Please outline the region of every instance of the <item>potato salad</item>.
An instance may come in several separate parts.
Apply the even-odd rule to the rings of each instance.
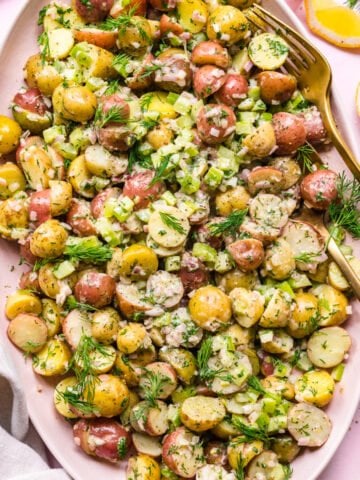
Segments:
[[[292,460],[306,448],[322,447],[331,433],[331,420],[323,409],[333,399],[351,348],[351,339],[343,325],[351,313],[349,284],[326,252],[326,242],[314,225],[297,218],[302,206],[330,214],[331,233],[355,270],[360,270],[351,248],[343,244],[345,230],[360,238],[359,183],[314,162],[314,148],[322,150],[328,141],[320,113],[299,91],[296,79],[285,71],[289,47],[278,34],[258,32],[245,16],[251,0],[140,0],[74,0],[71,6],[56,0],[40,10],[38,49],[24,64],[24,83],[11,102],[12,118],[0,115],[0,236],[19,245],[21,261],[27,265],[16,290],[7,297],[8,339],[29,358],[35,375],[57,378],[53,406],[69,425],[80,454],[111,462],[127,461],[127,480],[173,480],[185,478],[200,480],[289,480]]]

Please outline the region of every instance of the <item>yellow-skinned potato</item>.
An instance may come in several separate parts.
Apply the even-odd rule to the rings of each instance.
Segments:
[[[46,342],[48,333],[45,322],[40,318],[32,314],[25,313],[21,313],[9,322],[7,332],[8,336],[12,343],[22,350],[27,353],[34,353],[40,351]]]
[[[57,305],[55,301],[48,298],[41,299],[42,307],[42,314],[41,316],[45,323],[47,327],[48,331],[48,337],[52,337],[61,331],[61,323],[62,319],[61,310],[59,306]]]
[[[134,281],[142,280],[147,278],[158,269],[158,259],[154,251],[150,248],[141,244],[133,244],[125,249],[122,253],[121,262],[119,266],[119,275],[122,277],[127,277]]]
[[[279,238],[277,241],[267,248],[265,258],[265,268],[267,273],[273,278],[277,280],[283,280],[289,277],[295,268],[296,264],[291,248],[288,242],[283,239]]]
[[[117,346],[120,352],[127,354],[133,353],[143,346],[144,342],[148,337],[145,327],[141,324],[137,323],[130,323],[118,331],[117,340]]]
[[[118,42],[119,48],[123,50],[130,55],[141,56],[145,54],[147,48],[152,42],[152,33],[150,25],[146,18],[139,16],[132,16],[131,21],[123,28],[119,29],[119,35]]]
[[[114,365],[116,358],[116,352],[114,347],[110,345],[102,345],[102,346],[94,350],[89,351],[88,358],[90,369],[93,374],[98,375],[109,372]],[[80,358],[76,363],[77,368],[83,369],[84,367],[82,359]]]
[[[159,114],[159,119],[161,120],[166,118],[173,119],[177,117],[178,113],[174,109],[173,105],[167,101],[168,94],[164,92],[160,91],[156,91],[147,93],[140,97],[140,103],[145,106],[143,107],[145,112],[155,112]]]
[[[271,449],[276,453],[278,457],[280,462],[289,463],[293,461],[295,457],[300,453],[301,447],[297,443],[294,438],[290,435],[277,436],[272,440],[271,445]]]
[[[217,275],[216,278],[217,285],[220,287],[228,294],[235,288],[244,288],[250,290],[254,289],[258,281],[258,279],[256,271],[244,272],[237,269],[235,269],[228,272],[223,275]]]
[[[98,381],[95,383],[94,394],[92,401],[94,407],[100,416],[107,417],[112,417],[121,414],[126,407],[128,402],[128,396],[129,392],[125,382],[116,376],[108,374],[102,374],[97,377]],[[85,389],[85,398],[87,397],[87,393]]]
[[[294,399],[295,394],[295,390],[293,384],[282,378],[277,377],[271,375],[261,380],[263,387],[271,393],[276,394],[282,395],[285,399],[290,400]]]
[[[212,435],[213,434],[217,437],[221,439],[226,440],[239,434],[238,429],[235,428],[230,419],[229,419],[225,417],[222,421],[211,430]]]
[[[266,352],[273,353],[277,354],[288,353],[292,350],[294,343],[293,338],[282,329],[277,328],[272,330],[259,330],[259,335],[262,347]]]
[[[209,285],[197,290],[191,298],[189,302],[189,310],[192,320],[200,327],[213,332],[217,330],[222,326],[226,325],[230,321],[232,313],[231,304],[231,300],[223,291],[216,287]]]
[[[126,355],[119,352],[117,354],[115,362],[115,366],[116,370],[121,377],[125,380],[126,384],[130,387],[136,387],[139,383],[139,374],[135,370],[135,365],[130,361]]]
[[[72,376],[64,379],[59,382],[56,386],[54,392],[54,405],[59,414],[60,414],[66,418],[72,419],[77,418],[77,414],[72,411],[69,404],[62,395],[64,393],[67,391],[68,387],[74,387],[78,383],[76,377]]]
[[[275,132],[271,122],[266,122],[256,128],[254,132],[246,136],[243,141],[243,145],[247,148],[250,155],[259,158],[263,158],[270,155],[276,144]]]
[[[322,407],[328,404],[331,400],[333,396],[335,383],[330,374],[324,370],[308,371],[296,380],[295,385],[296,398],[299,402],[303,401],[314,405],[318,407]]]
[[[91,184],[92,175],[86,166],[85,157],[84,155],[80,155],[72,161],[68,169],[68,179],[76,193],[86,198],[93,198],[96,193],[95,188]]]
[[[283,327],[287,325],[290,316],[291,310],[292,300],[289,294],[279,289],[275,289],[269,301],[261,318],[259,323],[261,326],[266,328]]]
[[[235,210],[242,210],[247,208],[250,199],[250,195],[246,189],[242,186],[238,186],[225,192],[217,194],[215,201],[217,213],[222,216],[228,216]]]
[[[50,96],[58,85],[64,81],[62,77],[55,67],[51,65],[44,64],[41,60],[40,54],[37,54],[30,56],[24,68],[24,77],[29,87],[33,88],[37,88],[45,95]]]
[[[15,318],[18,314],[23,313],[31,313],[35,315],[39,315],[42,311],[42,304],[39,298],[34,294],[28,291],[24,290],[17,290],[17,291],[9,295],[6,301],[5,312],[6,316],[11,320]]]
[[[196,432],[202,432],[213,428],[222,421],[226,414],[226,410],[222,401],[218,398],[216,398],[199,395],[197,396],[189,397],[181,404],[180,417],[183,424],[190,429]]]
[[[233,313],[238,323],[243,327],[248,328],[257,323],[264,311],[265,298],[257,291],[252,291],[242,288],[235,288],[228,294],[232,302],[232,307]]]
[[[330,285],[325,284],[321,284],[310,290],[318,299],[318,306],[320,317],[319,326],[333,326],[342,324],[346,320],[348,315],[347,312],[348,301],[344,294]]]
[[[21,128],[17,122],[10,118],[4,115],[0,115],[0,154],[7,154],[15,150],[19,144],[20,138],[22,132]]]
[[[48,188],[50,179],[50,175],[53,170],[52,160],[48,152],[45,150],[43,141],[38,137],[31,137],[31,140],[21,150],[19,156],[20,165],[27,180],[30,186],[33,190],[42,190]]]
[[[49,180],[50,194],[50,204],[51,212],[52,216],[56,216],[61,215],[67,212],[71,206],[72,196],[72,189],[71,185],[67,182],[58,180]]]
[[[64,87],[63,85],[59,85],[53,93],[52,99],[54,111],[56,113],[65,119],[81,123],[84,123],[92,119],[95,113],[97,105],[97,100],[95,95],[87,87],[81,86],[74,86]]]
[[[191,383],[197,371],[197,367],[196,360],[193,354],[188,350],[180,348],[173,348],[165,347],[159,351],[159,356],[160,360],[169,363],[175,370],[177,375],[181,381],[187,384]]]
[[[314,273],[308,272],[307,273],[308,277],[314,282],[319,283],[326,283],[327,281],[330,261],[329,259],[324,262],[320,263],[317,267]]]
[[[179,17],[179,21],[183,28],[191,33],[199,33],[203,29],[206,24],[208,16],[208,8],[206,3],[201,0],[183,0],[177,4],[177,10]],[[194,14],[195,10],[198,14],[194,20]]]
[[[125,410],[121,413],[120,418],[122,425],[128,425],[130,422],[130,417],[132,409],[136,404],[140,402],[140,399],[138,395],[135,391],[131,390],[129,390],[128,404]]]
[[[243,345],[247,345],[254,340],[254,338],[255,334],[253,329],[245,328],[244,328],[237,324],[234,324],[229,327],[223,332],[225,336],[227,336],[231,337],[233,341],[235,346]]]
[[[14,233],[14,229],[26,229],[29,224],[28,202],[26,196],[23,196],[20,191],[20,195],[14,198],[10,198],[0,203],[0,234],[6,238],[12,238]]]
[[[68,237],[68,233],[60,223],[56,220],[48,220],[41,224],[34,232],[31,237],[30,244],[30,249],[33,255],[43,258],[52,258],[60,256],[64,250],[66,241]]]
[[[236,8],[231,6],[226,5],[224,6],[220,6],[213,11],[208,19],[207,28],[207,35],[210,40],[216,40],[225,45],[232,45],[245,37],[248,30],[248,22],[244,14]]]
[[[144,348],[140,349],[134,353],[131,357],[131,362],[138,367],[146,367],[147,365],[155,360],[157,356],[157,353],[154,346],[151,344],[148,348]]]
[[[129,458],[127,467],[126,476],[126,480],[160,480],[161,476],[160,467],[157,461],[151,457],[144,454],[140,454]]]
[[[22,172],[18,166],[15,163],[9,162],[0,165],[0,199],[6,199],[12,196],[18,191],[24,190],[26,183],[25,178]]]
[[[52,376],[65,374],[69,367],[69,363],[71,359],[71,351],[65,342],[56,338],[54,338],[49,340],[46,344],[33,358],[32,366],[35,372],[43,376]]]
[[[118,331],[119,325],[121,318],[117,311],[111,307],[107,307],[94,312],[92,317],[91,328],[92,336],[99,342],[105,344],[111,344],[116,340]]]
[[[239,459],[241,459],[245,467],[252,459],[263,451],[264,447],[263,442],[259,440],[256,440],[247,442],[243,442],[243,437],[234,437],[229,443],[227,450],[227,454],[229,463],[231,467],[235,470],[239,467]]]
[[[294,302],[295,300],[295,308],[292,312],[287,327],[287,331],[295,338],[303,338],[311,333],[316,325],[317,319],[317,315],[318,299],[312,294],[308,292],[299,292],[295,294]]]
[[[47,263],[41,267],[40,267],[38,275],[38,280],[40,288],[45,295],[53,299],[59,294],[61,286],[60,280],[56,278],[54,274],[54,270],[57,264],[51,263]]]
[[[161,147],[168,144],[172,141],[173,137],[173,133],[163,122],[150,130],[146,136],[146,139],[155,150],[157,150]]]
[[[79,55],[79,60],[82,64],[87,63],[83,66],[86,67],[86,74],[90,77],[98,77],[106,80],[116,78],[118,74],[112,65],[114,58],[114,54],[107,50],[98,46],[85,42],[79,42],[74,48],[70,54],[77,60]],[[86,59],[84,63],[84,57]]]

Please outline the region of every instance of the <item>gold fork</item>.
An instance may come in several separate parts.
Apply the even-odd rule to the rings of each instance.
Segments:
[[[248,19],[254,26],[263,31],[272,31],[285,39],[289,46],[289,54],[284,67],[288,72],[297,78],[299,87],[306,99],[317,106],[322,116],[325,127],[333,144],[354,176],[360,180],[360,162],[353,154],[345,142],[337,128],[331,109],[330,98],[330,90],[332,75],[330,66],[324,56],[312,45],[298,33],[266,10],[258,5],[254,4],[244,12]]]

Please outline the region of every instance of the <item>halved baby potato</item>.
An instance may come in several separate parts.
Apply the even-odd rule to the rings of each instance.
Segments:
[[[199,395],[197,396],[189,397],[181,404],[180,416],[182,423],[191,430],[198,432],[202,432],[213,428],[224,419],[226,412],[225,406],[219,398],[215,398]]]

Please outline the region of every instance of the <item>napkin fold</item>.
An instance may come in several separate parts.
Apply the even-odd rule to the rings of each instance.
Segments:
[[[63,469],[51,469],[48,464],[45,447],[39,436],[29,421],[25,398],[17,372],[14,365],[6,351],[6,347],[0,344],[0,450],[1,454],[0,467],[0,480],[71,480]]]

